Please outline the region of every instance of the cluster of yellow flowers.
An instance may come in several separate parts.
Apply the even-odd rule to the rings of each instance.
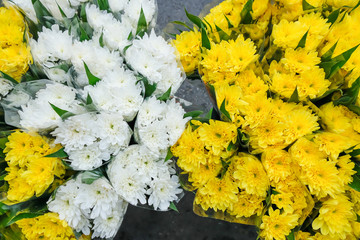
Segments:
[[[282,240],[291,234],[297,239],[360,239],[360,166],[357,154],[360,144],[359,90],[360,86],[360,49],[356,47],[360,42],[360,1],[301,0],[283,1],[265,1],[225,0],[210,11],[199,28],[189,32],[182,32],[172,43],[177,47],[186,71],[191,73],[197,70],[214,98],[221,120],[192,120],[178,142],[171,149],[174,156],[178,157],[177,163],[187,178],[185,185],[189,190],[196,191],[194,203],[200,214],[236,222],[258,225],[260,238],[268,240]],[[247,14],[251,15],[250,23]]]
[[[72,229],[68,225],[65,220],[60,220],[58,214],[50,212],[35,218],[28,218],[22,219],[16,222],[19,227],[26,238],[26,239],[37,240],[35,239],[54,240],[74,240],[76,239]]]
[[[21,80],[21,76],[27,72],[30,63],[32,63],[32,56],[30,52],[30,47],[26,44],[26,39],[28,32],[24,18],[20,12],[13,7],[6,8],[1,6],[0,11],[0,56],[1,54],[0,63],[0,70],[13,78],[18,82]]]
[[[61,179],[65,173],[65,167],[59,158],[44,157],[55,152],[62,147],[59,145],[54,145],[48,138],[35,134],[31,134],[19,131],[16,131],[8,137],[8,141],[4,150],[6,154],[5,160],[9,166],[5,169],[8,173],[3,179],[9,183],[9,188],[7,192],[7,199],[11,205],[12,204],[27,201],[35,195],[40,197],[50,186],[54,181],[56,177]]]

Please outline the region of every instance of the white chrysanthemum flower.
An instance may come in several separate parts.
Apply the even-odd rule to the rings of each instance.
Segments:
[[[35,23],[39,23],[38,22],[36,15],[35,10],[34,8],[31,0],[12,0],[12,2],[13,2],[24,11],[27,17]]]
[[[112,12],[119,12],[123,10],[125,6],[128,1],[129,0],[108,0],[109,5]]]
[[[133,205],[137,205],[138,201],[142,204],[146,204],[146,196],[145,198],[147,184],[148,180],[142,173],[138,172],[137,168],[131,167],[123,168],[121,163],[116,157],[108,166],[108,170],[107,172],[110,180],[116,192],[124,199],[128,202]]]
[[[0,78],[0,101],[2,96],[3,97],[6,96],[13,87],[13,86],[10,81],[7,80],[3,78]]]
[[[105,219],[112,215],[113,209],[118,208],[118,205],[121,205],[122,201],[109,182],[105,177],[101,177],[90,184],[85,184],[87,189],[79,193],[76,199],[75,203],[79,205],[81,209],[89,214],[89,218],[94,219],[98,217]],[[80,174],[77,178],[82,179],[82,174]]]
[[[93,238],[99,237],[102,238],[110,238],[115,236],[121,224],[124,217],[124,211],[121,210],[123,209],[114,209],[112,213],[106,218],[98,217],[94,219],[94,224],[93,229],[94,231],[92,235]],[[125,208],[126,210],[126,205]]]
[[[77,79],[78,83],[82,86],[88,85],[88,80],[86,74],[84,66],[84,61],[92,74],[101,79],[106,76],[107,73],[117,68],[122,66],[123,60],[120,56],[118,52],[114,51],[111,53],[109,49],[100,47],[99,44],[91,40],[89,41],[82,41],[84,42],[75,41],[72,54],[71,61],[77,74],[78,74]],[[101,59],[101,61],[98,60]]]
[[[92,145],[94,141],[96,141],[97,137],[95,134],[93,127],[96,125],[96,119],[95,115],[90,113],[85,113],[87,114],[83,114],[70,117],[63,122],[60,123],[58,128],[55,129],[51,134],[56,137],[55,143],[60,143],[65,147],[65,151],[69,151],[83,148],[86,145]]]
[[[76,199],[79,193],[85,190],[82,185],[82,184],[73,179],[67,182],[59,187],[56,192],[55,198],[53,199],[50,198],[47,203],[48,209],[52,212],[58,213],[61,220],[65,220],[69,225],[69,226],[73,228],[77,231],[81,231],[85,234],[90,233],[90,223],[88,219],[84,216],[81,210],[75,202]]]
[[[174,47],[167,43],[161,36],[157,36],[153,30],[150,35],[145,34],[143,38],[134,40],[132,46],[127,49],[125,57],[127,61],[132,67],[135,70],[147,78],[151,84],[155,83],[157,84],[157,88],[154,94],[161,94],[167,91],[171,86],[171,93],[174,94],[184,80],[185,76],[179,66]]]
[[[103,161],[106,161],[110,159],[110,153],[106,151],[100,149],[98,143],[93,143],[93,144],[85,146],[80,149],[77,149],[66,151],[69,156],[68,162],[69,160],[70,164],[70,165],[73,169],[78,170],[92,170],[99,167],[103,164]]]
[[[20,116],[20,125],[25,129],[38,131],[45,130],[53,128],[57,126],[61,123],[61,119],[51,106],[50,104],[67,111],[74,113],[81,113],[84,109],[78,105],[80,103],[75,99],[76,95],[76,90],[72,88],[62,84],[55,83],[53,84],[47,84],[45,88],[40,90],[36,94],[36,99],[30,100],[27,104],[22,106],[22,110],[18,112]]]
[[[66,83],[70,81],[71,79],[71,78],[70,74],[62,69],[56,67],[48,68],[44,67],[43,69],[48,78],[49,79],[56,82],[61,83]]]
[[[109,112],[118,113],[122,115],[125,121],[132,121],[136,115],[143,101],[143,98],[141,94],[142,89],[140,85],[136,85],[135,77],[131,73],[127,71],[118,71],[114,72],[110,72],[105,76],[103,80],[99,82],[94,86],[85,86],[84,91],[85,95],[89,94],[91,97],[96,107],[100,110]]]
[[[68,0],[55,0],[57,1],[51,0],[40,0],[41,2],[47,9],[51,14],[52,16],[58,20],[62,20],[63,18],[62,16],[59,8],[61,8],[64,13],[66,16],[66,17],[70,19],[70,18],[74,17],[75,13],[76,13],[75,9],[71,8],[71,7]]]
[[[46,67],[50,68],[54,66],[56,62],[60,60],[67,61],[70,59],[72,51],[72,37],[69,33],[68,30],[64,31],[64,32],[60,30],[59,25],[54,24],[50,29],[44,27],[41,32],[39,32],[38,36],[38,40],[30,39],[31,52],[35,62]]]
[[[150,22],[153,26],[155,23],[156,4],[155,0],[130,0],[132,1],[128,1],[124,8],[125,15],[129,18],[134,28],[138,27],[137,26],[141,11],[141,9],[143,9],[144,15],[148,25],[149,25]]]
[[[152,97],[145,100],[140,109],[138,115],[135,126],[134,132],[135,140],[139,143],[143,144],[149,148],[154,153],[159,154],[164,152],[169,147],[175,143],[181,135],[189,118],[183,119],[184,111],[179,103],[176,103],[174,99],[166,102],[162,102],[153,97]]]
[[[181,193],[182,191],[180,187],[179,179],[176,175],[172,175],[170,179],[170,174],[167,175],[163,174],[158,178],[154,179],[150,184],[150,188],[147,192],[150,196],[148,200],[149,205],[153,205],[154,209],[156,210],[158,209],[163,211],[168,210],[169,207],[171,202],[178,199],[177,195]]]
[[[106,11],[101,11],[97,6],[93,4],[90,4],[85,7],[87,20],[90,26],[97,32],[101,32],[104,26],[109,23],[113,22],[115,20],[113,14],[109,13]]]
[[[131,128],[128,125],[123,119],[122,115],[118,113],[108,113],[102,112],[97,115],[97,135],[100,139],[99,144],[99,148],[103,151],[107,149],[111,149],[111,150],[115,149],[118,151],[128,146],[131,138],[132,132]]]
[[[137,30],[131,26],[131,24],[128,19],[129,18],[123,17],[121,21],[114,20],[110,22],[103,26],[104,42],[111,50],[118,50],[122,52],[126,46],[130,45],[131,42],[128,39],[130,33],[133,33]]]

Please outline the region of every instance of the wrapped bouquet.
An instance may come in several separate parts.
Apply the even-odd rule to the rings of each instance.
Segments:
[[[189,31],[182,31],[173,42],[179,53],[186,72],[190,75],[200,75],[207,88],[216,110],[202,117],[198,111],[190,114],[193,118],[176,144],[171,149],[174,156],[178,157],[177,164],[183,171],[180,177],[183,185],[187,190],[196,192],[194,203],[194,212],[200,215],[240,223],[257,225],[260,239],[360,239],[360,165],[359,161],[360,133],[360,52],[359,45],[360,1],[309,1],[225,0],[215,7],[203,19],[185,12],[195,27],[182,23]]]
[[[1,8],[1,38],[11,35],[14,39],[8,38],[9,43],[2,41],[1,51],[9,55],[0,66],[2,72],[1,96],[2,115],[1,148],[1,174],[0,231],[2,236],[12,239],[21,239],[20,232],[28,239],[68,239],[92,237],[113,238],[120,226],[128,204],[146,206],[155,210],[176,209],[175,204],[182,195],[174,164],[170,158],[169,149],[180,137],[189,118],[173,96],[185,78],[174,47],[154,32],[157,8],[155,0],[107,1],[99,0],[79,1],[15,0],[4,2],[8,9]],[[10,51],[22,52],[14,61]],[[25,16],[25,20],[15,8],[19,8]],[[17,20],[8,20],[15,15]],[[30,63],[30,71],[25,73]]]

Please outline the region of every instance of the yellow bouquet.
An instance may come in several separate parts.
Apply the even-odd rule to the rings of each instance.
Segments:
[[[216,111],[200,117],[198,112],[190,113],[193,119],[175,146],[171,149],[182,172],[181,176],[185,189],[196,192],[193,209],[197,214],[234,222],[257,225],[260,239],[358,239],[360,235],[360,165],[358,156],[360,145],[360,52],[359,45],[360,1],[286,1],[278,0],[273,2],[262,0],[225,0],[210,10],[209,14],[202,19],[188,13],[188,17],[195,25],[192,31],[184,31],[172,42],[177,48],[187,74],[199,74],[208,90]]]

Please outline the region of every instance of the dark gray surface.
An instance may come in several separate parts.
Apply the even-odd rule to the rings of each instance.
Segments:
[[[120,240],[206,240],[255,240],[257,235],[256,227],[226,222],[208,218],[199,217],[192,212],[192,204],[195,194],[187,192],[184,197],[177,205],[180,213],[172,211],[166,212],[160,212],[129,206],[121,227],[115,239]],[[185,0],[181,1],[175,0],[157,0],[158,4],[158,28],[163,29],[169,22],[177,20],[183,21],[187,19],[183,8],[185,7],[191,14],[198,15],[205,5],[213,1],[211,0]],[[190,109],[193,110],[197,109],[207,111],[212,107],[205,88],[200,80],[191,81],[187,80],[177,92],[177,96],[193,103]]]

